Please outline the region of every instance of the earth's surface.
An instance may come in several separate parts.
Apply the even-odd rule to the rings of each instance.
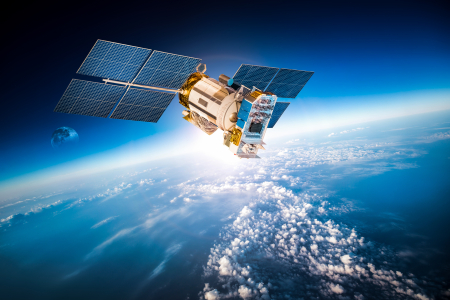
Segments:
[[[51,142],[53,148],[57,149],[61,147],[65,147],[69,146],[78,142],[79,138],[77,132],[73,129],[69,127],[60,127],[54,131],[52,135]]]
[[[71,186],[28,197],[0,200],[0,288],[3,299],[314,299],[444,299],[449,297],[450,234],[450,116],[447,112],[402,118],[295,137],[268,148],[260,160],[236,160],[231,163],[203,156],[183,157],[121,169],[72,182]]]

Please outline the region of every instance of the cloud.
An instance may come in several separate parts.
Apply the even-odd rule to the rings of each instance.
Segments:
[[[238,296],[243,299],[282,297],[287,294],[301,298],[307,290],[310,297],[328,298],[337,295],[359,299],[377,293],[384,299],[401,298],[404,292],[418,299],[426,294],[418,284],[410,285],[417,279],[411,274],[405,277],[400,271],[392,270],[393,263],[386,265],[385,261],[394,261],[395,255],[383,246],[373,247],[372,243],[367,242],[353,229],[340,222],[332,221],[329,216],[320,212],[319,208],[326,208],[328,204],[321,195],[312,195],[306,192],[298,195],[283,187],[267,183],[261,186],[262,190],[259,199],[244,207],[232,223],[224,227],[221,242],[212,247],[205,269],[205,278],[218,278],[211,281],[221,283],[217,287],[209,285],[208,291],[202,293],[205,300],[207,292],[217,290],[214,294],[215,299],[220,299]]]
[[[121,184],[108,188],[102,192],[89,195],[77,198],[71,197],[67,197],[59,199],[51,203],[38,203],[33,207],[27,211],[27,212],[9,216],[9,217],[0,219],[0,223],[10,223],[10,221],[14,219],[14,216],[21,215],[27,216],[33,213],[38,213],[46,209],[50,209],[59,206],[63,204],[68,204],[61,211],[69,209],[83,204],[83,203],[95,200],[102,199],[102,202],[110,199],[120,194],[125,190],[134,186],[128,183],[122,182]],[[21,200],[11,205],[22,203],[28,201],[36,201],[49,198],[55,196],[61,195],[63,193],[49,193],[51,194],[40,196],[34,197],[29,199]]]
[[[150,280],[154,279],[156,277],[161,273],[164,271],[166,263],[170,260],[170,258],[174,255],[182,248],[182,244],[177,244],[170,247],[170,248],[165,251],[165,256],[163,260],[151,273],[148,278]]]
[[[157,215],[148,219],[143,223],[139,225],[130,228],[126,228],[121,230],[112,237],[108,239],[96,247],[87,255],[85,259],[89,259],[93,256],[100,254],[106,247],[110,245],[117,240],[121,238],[125,237],[130,234],[137,229],[149,229],[151,228],[160,221],[164,220],[178,214],[181,215],[182,213],[185,217],[190,215],[182,208],[178,209],[158,213]],[[173,251],[177,247],[172,247],[167,251]]]
[[[85,270],[88,267],[85,267],[78,269],[71,273],[67,275],[62,278],[64,280],[69,279],[76,276]]]
[[[208,283],[207,284],[206,282],[205,287],[203,290],[204,298],[207,300],[219,300],[220,298],[220,294],[217,289],[211,290]]]
[[[141,179],[137,184],[141,186],[146,185],[152,185],[156,182],[152,179]]]
[[[215,288],[214,290],[205,292],[205,295],[204,296],[206,300],[213,300],[220,299],[220,295],[218,291]]]
[[[446,131],[448,132],[444,132],[436,133],[430,136],[426,137],[424,141],[427,142],[433,142],[439,140],[449,139],[450,137],[450,131]]]
[[[149,277],[149,280],[151,280],[155,278],[157,276],[164,270],[166,262],[167,262],[167,260],[163,260],[151,273]]]
[[[245,299],[249,299],[253,297],[254,295],[253,290],[245,285],[240,285],[238,291],[239,294],[241,298]]]
[[[345,130],[338,133],[340,134],[344,134],[358,131],[363,130],[366,128],[360,127],[358,128],[347,130]],[[330,137],[335,136],[338,134],[332,133],[331,133],[327,136]],[[368,128],[370,127],[365,127]]]
[[[14,218],[15,215],[11,215],[7,217],[0,220],[0,222],[7,222]]]
[[[295,297],[323,298],[360,299],[373,295],[379,295],[379,299],[417,298],[430,297],[426,288],[441,283],[433,282],[429,285],[412,274],[404,271],[398,261],[398,254],[390,248],[368,241],[353,228],[346,225],[339,214],[358,209],[353,203],[344,199],[335,207],[327,201],[327,191],[317,189],[315,183],[325,177],[356,175],[367,176],[396,169],[415,168],[415,164],[397,163],[402,159],[420,156],[425,153],[403,145],[398,149],[395,144],[381,143],[370,143],[350,144],[346,142],[338,142],[331,145],[307,145],[277,150],[278,155],[270,156],[263,160],[245,163],[246,174],[257,173],[258,177],[241,174],[211,181],[184,182],[178,186],[185,198],[195,194],[199,200],[212,194],[230,198],[238,194],[242,197],[251,197],[253,202],[242,207],[222,229],[219,242],[214,244],[204,268],[204,274],[208,287],[199,294],[205,299],[251,298],[260,299]],[[321,165],[345,166],[346,173],[328,174],[319,174],[306,168],[314,168]],[[302,193],[292,191],[289,186],[301,186]],[[298,175],[301,170],[304,175]]]
[[[110,217],[99,222],[92,226],[91,229],[95,229],[115,219],[118,216],[112,216],[114,217]]]
[[[240,214],[240,218],[248,218],[252,216],[253,216],[253,211],[246,206],[241,210]]]
[[[341,256],[340,259],[342,262],[343,263],[346,265],[350,265],[352,261],[351,257],[348,255],[343,255],[345,256]]]
[[[298,140],[300,139],[292,139],[294,140],[290,140],[285,143],[287,144],[292,144],[300,141]]]
[[[194,202],[194,200],[190,198],[186,197],[182,200],[186,203],[190,203]]]
[[[85,260],[87,260],[102,253],[104,249],[110,245],[115,241],[128,235],[135,230],[138,226],[135,226],[135,227],[123,229],[121,230],[112,237],[102,243],[93,249],[89,254],[85,256]]]
[[[329,285],[330,289],[333,293],[340,294],[344,293],[345,289],[344,291],[343,287],[338,284],[335,285],[331,283]]]
[[[340,134],[344,134],[357,131],[366,129],[362,127],[358,127],[360,128],[356,128],[354,129],[341,131]],[[365,127],[368,128],[370,127]]]

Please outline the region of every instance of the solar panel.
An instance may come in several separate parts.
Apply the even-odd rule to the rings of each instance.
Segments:
[[[273,93],[279,97],[288,98],[295,98],[302,89],[309,79],[310,79],[314,72],[308,71],[302,71],[287,69],[280,69],[280,70],[275,77],[266,90]]]
[[[242,64],[236,73],[233,78],[234,82],[240,85],[244,85],[248,87],[252,87],[254,86],[262,91],[267,86],[279,69],[279,68],[266,67],[246,64]]]
[[[268,125],[268,128],[273,128],[282,115],[289,105],[291,103],[287,102],[276,102],[271,118]]]
[[[241,106],[238,112],[238,118],[244,121],[245,123],[248,119],[248,117],[250,113],[252,106],[252,104],[246,100],[243,100],[241,104]]]
[[[128,82],[132,80],[150,55],[151,50],[102,40],[97,40],[97,41],[84,61],[77,72],[79,74],[87,75],[118,80]]]
[[[137,121],[152,122],[156,123],[162,115],[175,96],[175,93],[169,93],[133,88],[130,87],[118,105],[111,116],[111,118],[115,119],[132,120]]]
[[[133,83],[152,86],[172,88],[177,89],[181,88],[182,84],[187,80],[188,76],[196,71],[196,67],[200,63],[201,59],[177,55],[158,51],[154,51],[146,63],[137,76]]]
[[[113,85],[109,85],[102,83],[73,79],[55,108],[54,112],[66,113],[93,116],[106,118],[117,102],[122,96],[126,89],[125,87]]]

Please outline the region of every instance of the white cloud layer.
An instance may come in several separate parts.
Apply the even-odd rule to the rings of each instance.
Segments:
[[[363,130],[367,128],[370,128],[368,127],[359,127],[357,128],[351,129],[349,130],[345,130],[338,133],[340,134],[344,134],[358,131]],[[327,136],[330,137],[335,136],[338,134],[332,133],[331,133]]]
[[[373,243],[367,242],[353,229],[344,224],[331,220],[325,212],[330,211],[329,203],[321,196],[304,193],[296,196],[289,189],[267,182],[258,189],[259,199],[244,207],[234,221],[223,229],[220,242],[211,249],[208,261],[204,269],[206,278],[210,280],[203,293],[204,299],[222,299],[236,297],[244,299],[284,299],[288,297],[318,297],[334,299],[336,296],[362,299],[366,296],[379,295],[379,299],[401,299],[406,297],[416,299],[429,299],[421,285],[421,281],[412,274],[405,276],[389,262],[396,256],[385,247],[374,247]]]
[[[112,216],[114,217],[110,217],[99,222],[92,226],[91,229],[95,229],[115,219],[118,216]]]
[[[429,286],[440,286],[435,282],[427,282],[399,268],[397,253],[391,249],[364,239],[355,229],[336,219],[336,214],[354,209],[351,204],[336,207],[327,202],[327,193],[319,189],[315,182],[323,177],[315,171],[305,170],[303,177],[298,173],[306,168],[314,168],[321,165],[345,166],[344,171],[329,175],[338,177],[353,175],[370,176],[395,169],[416,168],[415,164],[398,163],[402,159],[420,156],[422,152],[404,146],[400,148],[386,143],[352,144],[343,142],[332,145],[310,145],[283,149],[277,154],[256,162],[246,162],[238,176],[229,176],[218,181],[190,180],[178,185],[184,198],[194,195],[200,199],[220,194],[231,198],[238,194],[244,197],[253,196],[253,201],[232,218],[232,222],[223,228],[219,240],[211,249],[207,263],[204,267],[205,287],[199,294],[205,299],[289,299],[293,298],[314,299],[367,299],[377,295],[377,299],[432,299]],[[301,187],[304,192],[296,194],[289,187]]]
[[[182,244],[177,244],[170,247],[170,248],[165,251],[165,256],[163,260],[151,273],[148,279],[151,280],[153,279],[163,272],[165,268],[166,263],[170,260],[170,258],[174,255],[182,248]]]

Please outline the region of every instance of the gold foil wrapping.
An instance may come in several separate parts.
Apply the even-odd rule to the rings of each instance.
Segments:
[[[189,104],[189,96],[192,89],[194,85],[204,77],[210,77],[206,75],[198,72],[195,73],[191,74],[181,88],[179,94],[179,103],[183,106],[188,109],[190,109]]]
[[[237,128],[233,128],[231,134],[230,142],[237,146],[239,146],[239,145],[241,138],[242,134],[241,130]]]

